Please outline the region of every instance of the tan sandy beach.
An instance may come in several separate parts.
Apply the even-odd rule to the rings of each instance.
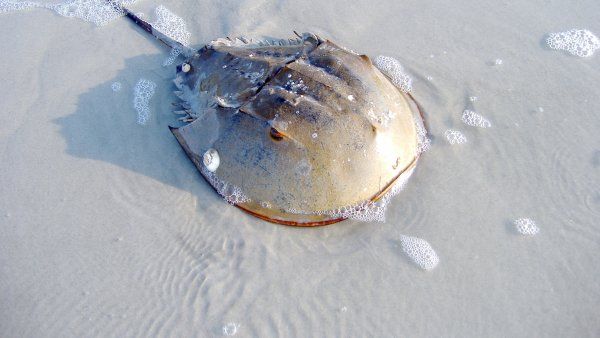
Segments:
[[[519,1],[290,1],[286,0],[158,1],[144,0],[128,6],[152,22],[156,6],[163,5],[184,20],[190,33],[190,44],[197,48],[218,37],[288,38],[295,32],[311,31],[369,56],[386,55],[398,59],[413,78],[413,95],[424,109],[432,143],[403,191],[391,202],[384,223],[347,220],[330,226],[305,229],[272,224],[256,219],[227,204],[200,176],[167,127],[177,121],[172,111],[175,65],[162,66],[170,51],[122,17],[102,26],[40,8],[0,13],[0,159],[0,337],[295,337],[592,337],[600,335],[600,259],[600,51],[590,57],[578,57],[546,45],[548,34],[578,28],[600,35],[600,2],[543,0]],[[402,250],[401,235],[425,239],[439,256],[439,265],[429,272],[419,268]],[[135,85],[142,77],[156,83],[147,124],[139,125],[133,103]],[[465,125],[460,117],[467,108],[489,119],[490,129]],[[521,217],[534,219],[540,232],[533,236],[520,235],[512,222]],[[447,129],[460,131],[468,142],[451,145],[444,136]],[[122,85],[118,92],[110,88],[116,81]]]

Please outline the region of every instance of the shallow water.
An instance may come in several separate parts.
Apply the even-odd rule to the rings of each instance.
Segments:
[[[289,228],[259,221],[226,204],[201,178],[166,127],[175,119],[171,113],[173,69],[161,65],[170,53],[123,18],[101,27],[40,9],[0,14],[1,43],[11,50],[1,54],[0,131],[3,164],[0,168],[0,336],[220,336],[231,333],[240,336],[599,336],[600,288],[598,284],[600,237],[600,135],[599,102],[600,54],[585,59],[546,47],[547,34],[581,27],[600,35],[600,2],[584,1],[575,6],[559,1],[437,3],[418,1],[358,1],[351,7],[339,1],[232,1],[138,2],[131,8],[150,17],[160,3],[185,20],[194,46],[222,36],[287,37],[292,30],[313,31],[361,53],[396,57],[413,77],[413,93],[426,112],[432,143],[404,190],[391,202],[385,224],[348,221],[316,229]],[[425,239],[436,252],[440,262],[431,272],[420,269],[402,250],[402,235]],[[133,103],[134,87],[141,77],[156,83],[147,124],[139,125]],[[472,110],[489,120],[491,128],[476,128],[462,123],[463,110]],[[540,233],[522,237],[513,223],[520,218],[533,219]],[[460,131],[468,142],[451,145],[444,134],[448,129]],[[114,82],[121,82],[121,91],[112,91]]]

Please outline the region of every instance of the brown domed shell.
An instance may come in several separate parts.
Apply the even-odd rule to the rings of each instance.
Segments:
[[[179,67],[175,82],[189,123],[179,128],[172,128],[173,133],[190,158],[213,187],[231,203],[256,216],[274,222],[293,225],[321,225],[336,222],[346,217],[340,211],[380,198],[395,182],[415,166],[418,155],[418,133],[415,121],[421,121],[418,111],[409,96],[403,93],[363,55],[359,55],[306,32],[301,38],[275,43],[254,43],[243,40],[220,39],[203,48],[185,62],[185,69]],[[218,152],[219,166],[211,171],[204,165],[203,156],[208,150]]]

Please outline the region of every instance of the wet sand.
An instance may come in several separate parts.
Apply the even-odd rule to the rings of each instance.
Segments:
[[[600,2],[583,0],[575,6],[556,1],[489,2],[357,1],[352,5],[339,1],[201,1],[138,2],[131,8],[150,17],[160,3],[186,21],[194,47],[221,36],[288,37],[292,31],[311,31],[369,56],[388,55],[398,59],[413,78],[413,94],[425,110],[432,143],[406,187],[391,203],[385,224],[347,221],[326,227],[303,229],[274,225],[256,219],[225,203],[197,172],[167,128],[176,118],[172,113],[174,67],[161,66],[170,53],[123,18],[101,27],[40,8],[0,14],[1,45],[0,136],[2,163],[0,175],[0,337],[157,336],[221,336],[229,332],[241,337],[489,336],[493,337],[598,336],[600,250],[600,118],[600,53],[585,59],[546,47],[547,34],[581,27],[600,35]],[[436,250],[441,263],[431,271],[421,270],[401,249],[401,235],[423,238]],[[157,83],[146,125],[138,125],[132,89],[141,77]],[[492,127],[483,129],[465,125],[460,118],[466,108],[488,118]],[[523,216],[535,220],[540,232],[530,237],[519,235],[512,221]],[[451,146],[444,137],[447,129],[459,130],[468,142]],[[123,84],[120,92],[110,89],[115,81]]]

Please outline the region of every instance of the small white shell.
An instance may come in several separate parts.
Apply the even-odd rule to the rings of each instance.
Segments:
[[[185,73],[189,72],[191,70],[191,66],[187,63],[183,63],[181,67],[182,71]]]
[[[215,172],[218,167],[219,167],[220,163],[220,158],[218,153],[215,149],[211,148],[204,153],[203,158],[203,163],[206,168],[211,172]]]

